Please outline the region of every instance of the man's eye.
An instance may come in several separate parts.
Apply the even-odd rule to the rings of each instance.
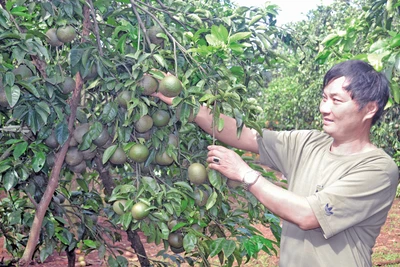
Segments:
[[[334,98],[333,101],[336,102],[342,102],[340,99]]]

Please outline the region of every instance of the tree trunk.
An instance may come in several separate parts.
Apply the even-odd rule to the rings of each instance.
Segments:
[[[71,250],[73,251],[67,251],[69,250],[66,251],[68,260],[68,267],[75,267],[75,263],[76,257],[75,249]]]
[[[149,267],[150,265],[150,263],[147,257],[146,252],[138,234],[137,231],[127,230],[128,238],[128,239],[131,243],[131,247],[134,249],[136,254],[137,254],[141,267]]]

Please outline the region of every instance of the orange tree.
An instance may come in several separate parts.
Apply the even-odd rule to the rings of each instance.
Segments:
[[[280,59],[273,48],[278,31],[275,26],[276,5],[268,5],[263,8],[236,7],[228,1],[107,1],[0,1],[0,114],[1,130],[0,185],[2,192],[0,207],[0,230],[8,250],[20,266],[27,266],[33,258],[42,262],[55,251],[66,251],[69,266],[74,266],[76,248],[86,251],[97,250],[100,258],[106,258],[110,266],[127,266],[128,262],[122,255],[123,251],[112,250],[112,242],[120,239],[117,229],[125,229],[142,266],[166,264],[147,257],[137,232],[142,231],[149,242],[165,245],[160,255],[173,261],[183,260],[192,265],[208,266],[210,257],[218,256],[222,265],[232,266],[235,262],[239,265],[257,255],[262,250],[272,254],[279,242],[280,229],[278,219],[256,201],[254,197],[239,186],[226,183],[226,178],[205,168],[206,145],[217,141],[191,124],[200,104],[209,106],[214,116],[215,130],[222,129],[225,123],[218,117],[221,112],[235,116],[239,135],[244,124],[259,130],[257,119],[261,110],[254,98],[248,98],[248,87],[254,95],[258,87],[265,87],[265,73]],[[275,241],[266,239],[253,227],[255,223],[268,225],[276,237]],[[173,105],[167,106],[151,95],[156,89],[175,97]],[[272,179],[273,175],[248,159],[250,163]],[[185,253],[183,258],[175,253]]]

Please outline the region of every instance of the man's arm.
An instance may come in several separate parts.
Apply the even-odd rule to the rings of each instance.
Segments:
[[[216,128],[213,132],[213,127],[212,123],[213,119],[210,109],[202,105],[194,121],[197,125],[210,135],[214,135],[216,139],[230,146],[247,151],[258,153],[259,151],[257,141],[257,132],[253,129],[251,129],[245,126],[244,127],[241,134],[239,138],[237,137],[236,132],[237,130],[236,121],[234,118],[221,114],[220,116],[224,121],[224,128],[219,132]]]
[[[213,119],[213,116],[210,109],[205,106],[200,106],[199,112],[195,118],[194,122],[201,128],[210,135],[214,135],[216,139],[230,146],[247,151],[257,153],[259,152],[258,148],[257,139],[257,133],[256,131],[245,126],[242,131],[240,138],[237,138],[236,131],[237,131],[236,122],[234,118],[221,114],[220,116],[224,121],[224,127],[222,131],[218,131],[216,128],[213,133],[213,127],[212,123]],[[171,106],[173,98],[167,97],[160,93],[154,93],[153,96],[159,97],[162,101]]]
[[[304,230],[308,230],[320,227],[320,225],[307,199],[304,197],[299,196],[270,182],[261,176],[256,172],[252,171],[251,167],[236,153],[231,150],[221,146],[212,145],[208,147],[209,151],[207,160],[209,168],[214,169],[218,171],[230,179],[237,181],[242,182],[244,177],[248,175],[253,177],[246,177],[256,182],[249,187],[249,191],[269,210],[281,218],[287,221],[297,225]],[[213,162],[216,156],[220,159],[218,163]]]

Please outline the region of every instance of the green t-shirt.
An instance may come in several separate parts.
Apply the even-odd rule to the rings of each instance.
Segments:
[[[349,155],[338,155],[329,151],[333,140],[329,135],[318,131],[293,131],[277,132],[264,130],[263,137],[258,137],[258,141],[261,163],[281,172],[288,179],[288,190],[300,196],[306,197],[316,216],[321,227],[311,230],[304,231],[294,224],[284,221],[283,225],[280,254],[280,267],[310,267],[337,266],[355,267],[372,266],[371,259],[372,249],[394,199],[399,177],[398,167],[389,155],[381,149],[376,149],[364,153]]]

